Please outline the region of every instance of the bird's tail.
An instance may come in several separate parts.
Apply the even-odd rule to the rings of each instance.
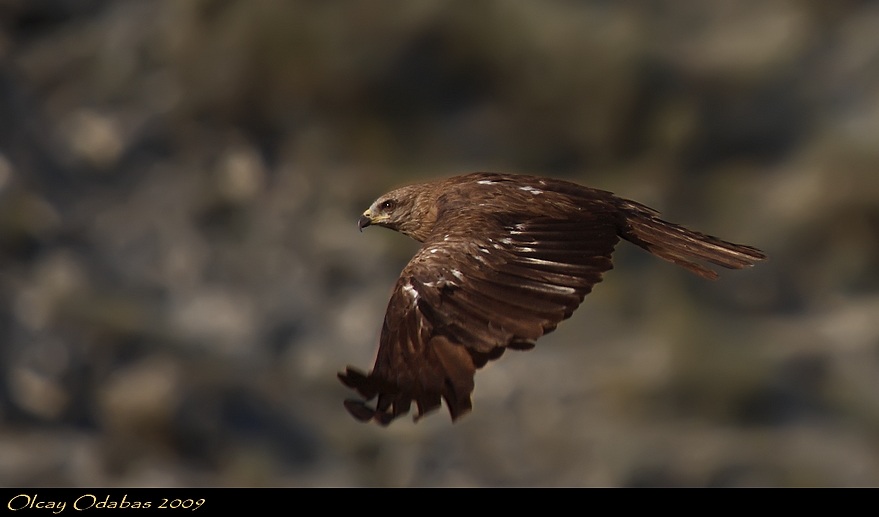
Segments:
[[[761,251],[753,247],[731,243],[712,236],[693,231],[678,225],[660,219],[658,212],[636,202],[620,199],[620,207],[625,219],[620,236],[659,257],[679,265],[700,276],[712,280],[718,277],[717,272],[702,265],[696,261],[703,261],[731,269],[740,269],[751,266],[767,257]]]

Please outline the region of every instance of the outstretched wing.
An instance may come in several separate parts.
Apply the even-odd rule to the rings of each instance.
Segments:
[[[346,400],[346,407],[358,420],[374,420],[383,425],[408,412],[414,400],[418,410],[416,420],[445,401],[453,420],[470,410],[475,370],[501,356],[506,348],[529,349],[539,337],[555,329],[559,322],[569,317],[606,271],[612,268],[611,254],[618,239],[615,219],[605,212],[585,210],[567,218],[539,217],[518,217],[514,214],[482,214],[474,211],[471,219],[454,218],[455,227],[437,227],[433,238],[427,241],[401,273],[388,305],[374,369],[367,375],[351,367],[338,377],[367,400]],[[374,409],[365,403],[377,397]]]

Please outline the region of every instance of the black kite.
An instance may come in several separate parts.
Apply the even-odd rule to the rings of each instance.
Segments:
[[[621,237],[659,257],[679,265],[704,278],[716,279],[717,273],[697,261],[734,269],[749,267],[766,257],[756,248],[735,244],[661,220],[657,211],[607,192],[556,179],[508,174],[476,173],[397,189],[378,198],[359,220],[360,229],[373,224],[396,230],[424,244],[404,268],[394,288],[385,316],[376,363],[369,375],[350,367],[338,377],[367,400],[347,400],[344,405],[356,419],[386,424],[409,411],[413,400],[418,410],[416,420],[445,401],[453,421],[470,410],[475,371],[508,349],[530,349],[536,340],[570,316],[606,271],[612,269],[611,253]],[[365,403],[377,397],[375,409]]]

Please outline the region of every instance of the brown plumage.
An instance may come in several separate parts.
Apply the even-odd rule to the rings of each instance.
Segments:
[[[621,237],[659,257],[679,265],[704,278],[715,279],[719,275],[703,263],[739,270],[766,258],[757,248],[734,244],[663,221],[655,210],[606,192],[555,179],[508,174],[476,173],[397,189],[378,198],[359,220],[359,228],[377,224],[395,230],[424,243],[399,276],[388,304],[375,365],[368,375],[350,367],[338,377],[367,400],[347,400],[344,405],[356,419],[386,424],[409,411],[413,401],[418,409],[416,420],[445,401],[453,421],[470,410],[475,371],[508,349],[530,349],[536,340],[570,316],[606,271],[612,269],[611,253]],[[365,403],[377,397],[374,409]]]

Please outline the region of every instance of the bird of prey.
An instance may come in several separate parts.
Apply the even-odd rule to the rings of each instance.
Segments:
[[[338,378],[366,400],[345,400],[345,406],[356,419],[385,425],[409,411],[413,401],[417,407],[416,421],[445,402],[453,421],[470,411],[475,372],[489,361],[499,358],[506,349],[526,350],[573,312],[612,264],[611,255],[620,237],[707,280],[719,276],[704,263],[735,269],[746,268],[766,257],[754,247],[735,244],[664,221],[654,209],[607,192],[556,179],[531,176],[480,172],[399,188],[379,197],[358,219],[359,229],[375,224],[398,231],[424,244],[403,270],[393,290],[384,319],[374,370],[367,374],[349,366]],[[374,408],[366,403],[377,397]]]

